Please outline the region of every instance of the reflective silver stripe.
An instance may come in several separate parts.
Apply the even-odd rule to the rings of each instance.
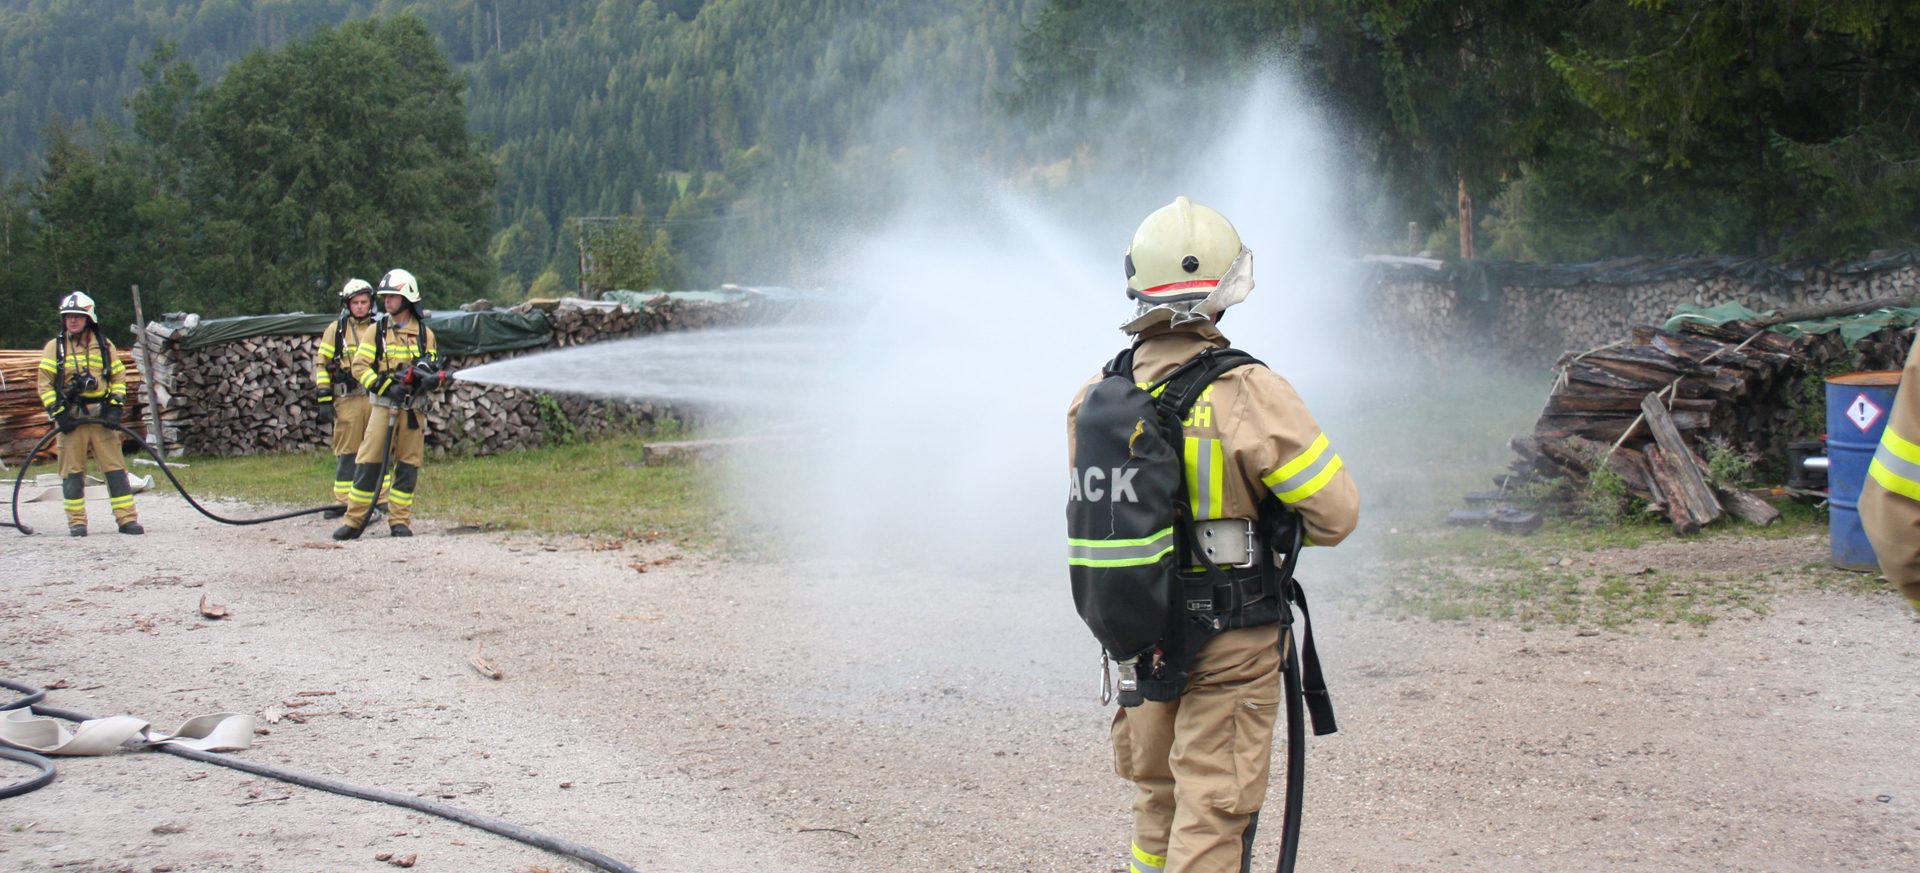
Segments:
[[[1906,460],[1893,452],[1884,442],[1877,447],[1873,460],[1883,466],[1890,472],[1902,478],[1920,484],[1920,465]]]
[[[1270,486],[1272,491],[1277,495],[1292,492],[1306,485],[1339,456],[1329,447],[1322,451],[1318,457],[1304,469],[1285,479]]]
[[[1192,505],[1195,518],[1207,518],[1209,509],[1213,504],[1213,496],[1211,491],[1213,466],[1215,462],[1213,451],[1217,443],[1209,439],[1198,439],[1196,463],[1194,469],[1195,491]]]
[[[1153,558],[1165,551],[1173,544],[1173,535],[1170,531],[1146,543],[1126,545],[1106,546],[1069,543],[1069,560],[1144,560]]]
[[[1134,873],[1164,873],[1165,868],[1163,867],[1148,865],[1136,858],[1131,860],[1131,868]]]

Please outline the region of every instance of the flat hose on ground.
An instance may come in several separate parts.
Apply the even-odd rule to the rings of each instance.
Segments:
[[[138,434],[119,424],[96,419],[79,419],[77,424],[97,424],[114,429],[137,443],[139,448],[152,458],[175,488],[194,509],[213,521],[231,525],[252,525],[321,513],[336,508],[338,504],[330,504],[257,518],[243,519],[231,519],[216,514],[202,506],[180,482],[162,456]],[[0,522],[0,526],[13,527],[24,535],[32,535],[33,529],[19,520],[19,496],[27,468],[59,431],[49,431],[29,452],[16,477],[12,492],[12,522]]]
[[[406,808],[477,828],[531,846],[564,855],[613,873],[639,873],[636,869],[591,848],[570,841],[548,836],[504,821],[438,802],[382,789],[364,787],[288,769],[163,743],[148,748],[196,761],[226,767],[314,789]],[[0,706],[0,712],[28,706],[37,714],[79,723],[96,717],[38,704],[46,695],[43,689],[0,678],[0,686],[27,695]],[[0,756],[38,766],[42,772],[30,780],[0,789],[0,798],[26,793],[52,782],[54,774],[53,762],[42,756],[0,747]]]

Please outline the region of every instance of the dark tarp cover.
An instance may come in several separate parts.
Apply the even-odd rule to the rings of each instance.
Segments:
[[[549,341],[551,330],[546,314],[540,311],[492,310],[469,312],[455,310],[430,314],[425,323],[434,331],[441,353],[449,355],[467,355],[524,349],[544,345]],[[180,321],[171,319],[163,324],[175,330],[171,339],[184,349],[196,349],[258,336],[279,335],[317,335],[338,318],[338,314],[284,314],[206,319],[189,328],[180,327]]]
[[[1778,287],[1803,282],[1820,269],[1838,275],[1859,275],[1894,270],[1920,263],[1920,251],[1904,251],[1869,260],[1837,264],[1802,261],[1779,263],[1762,257],[1702,256],[1660,259],[1637,256],[1582,263],[1558,264],[1487,260],[1447,261],[1438,268],[1390,263],[1375,263],[1375,269],[1380,273],[1411,278],[1459,282],[1464,296],[1476,302],[1496,301],[1501,287],[1566,287],[1583,284],[1606,285],[1638,285],[1683,278],[1702,279],[1725,275],[1760,287]]]

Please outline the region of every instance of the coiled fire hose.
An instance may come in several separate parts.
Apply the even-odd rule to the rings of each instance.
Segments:
[[[398,806],[477,828],[527,845],[564,855],[611,873],[638,873],[637,869],[589,847],[446,804],[388,790],[358,786],[324,777],[167,743],[142,746],[196,761],[234,769],[277,780],[345,796]],[[27,707],[35,714],[80,723],[95,721],[96,717],[43,705],[45,690],[0,678],[0,686],[19,692],[25,696],[0,705],[0,714]],[[0,744],[0,758],[26,763],[41,770],[37,775],[21,782],[0,787],[0,799],[27,793],[51,783],[55,777],[55,766],[47,757]]]
[[[97,424],[111,428],[138,443],[138,447],[153,459],[167,478],[186,501],[196,510],[213,521],[231,525],[252,525],[321,513],[336,508],[338,504],[329,504],[257,518],[233,519],[220,516],[201,505],[182,484],[160,454],[138,434],[120,424],[97,419],[77,419],[77,424]],[[13,527],[24,535],[32,535],[33,529],[21,521],[19,515],[19,496],[28,466],[58,434],[58,430],[51,430],[38,441],[30,451],[16,476],[12,491],[12,522],[0,521],[0,526]]]

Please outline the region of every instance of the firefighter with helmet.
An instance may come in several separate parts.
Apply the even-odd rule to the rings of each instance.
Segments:
[[[95,302],[86,294],[75,290],[59,301],[63,330],[44,347],[37,375],[38,394],[59,435],[56,442],[65,508],[70,536],[86,537],[85,474],[89,456],[97,462],[106,480],[110,504],[120,533],[136,535],[145,533],[138,521],[119,434],[112,426],[122,422],[127,390],[125,368],[110,342],[100,333]]]
[[[345,514],[356,465],[356,456],[365,432],[371,405],[365,388],[352,377],[351,366],[363,338],[373,326],[373,286],[363,279],[354,278],[347,281],[339,293],[342,309],[338,318],[323,331],[316,351],[314,377],[321,421],[332,425],[331,447],[336,463],[332,484],[333,497],[338,506],[325,514],[330,518],[338,518]]]
[[[1134,873],[1228,873],[1246,869],[1256,818],[1267,796],[1272,742],[1280,700],[1281,633],[1279,595],[1258,589],[1257,577],[1233,576],[1234,598],[1188,599],[1184,593],[1164,608],[1179,614],[1205,609],[1203,626],[1211,627],[1173,692],[1117,708],[1110,732],[1115,772],[1135,785],[1129,868]],[[1292,384],[1256,362],[1220,373],[1198,393],[1172,440],[1186,478],[1171,516],[1189,521],[1194,536],[1244,536],[1242,553],[1251,564],[1257,548],[1270,561],[1280,543],[1263,543],[1256,535],[1262,514],[1295,514],[1308,545],[1333,546],[1357,525],[1359,495],[1341,460]],[[1243,300],[1253,287],[1252,256],[1229,221],[1217,211],[1182,197],[1148,215],[1135,232],[1125,256],[1127,293],[1137,310],[1121,329],[1132,336],[1131,379],[1141,387],[1158,382],[1204,352],[1229,347],[1217,323],[1225,309]],[[1076,419],[1095,414],[1087,402],[1098,377],[1079,392],[1068,411],[1070,455],[1076,458]],[[1213,562],[1183,548],[1169,566]],[[1104,491],[1111,496],[1118,476],[1109,474]],[[1069,501],[1095,495],[1075,487]],[[1246,574],[1223,563],[1215,569]]]
[[[377,289],[384,311],[361,341],[352,363],[352,375],[371,395],[371,410],[355,460],[355,469],[342,525],[332,535],[335,540],[352,540],[362,535],[382,479],[382,469],[391,461],[391,483],[387,493],[390,536],[411,537],[411,508],[424,456],[425,422],[422,414],[428,393],[453,378],[438,353],[435,335],[424,323],[417,280],[407,269],[391,269],[381,278]]]

